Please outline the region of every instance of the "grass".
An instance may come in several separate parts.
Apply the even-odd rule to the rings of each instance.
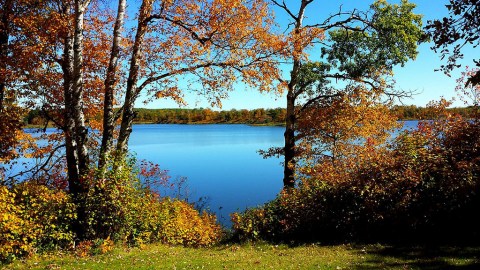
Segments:
[[[307,245],[295,247],[289,247],[285,245],[273,245],[262,243],[257,244],[229,245],[222,245],[217,247],[196,249],[161,245],[148,245],[141,249],[137,248],[132,249],[118,248],[109,253],[86,258],[79,258],[69,254],[54,254],[37,256],[23,261],[18,261],[8,265],[4,265],[5,269],[149,269],[333,269],[337,270],[342,269],[460,269],[480,269],[480,247],[434,247],[397,248],[379,245],[354,246],[348,245],[323,246],[319,245]]]

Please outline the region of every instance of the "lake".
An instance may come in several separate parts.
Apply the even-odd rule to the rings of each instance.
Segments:
[[[159,164],[161,168],[169,171],[169,175],[174,179],[178,177],[186,177],[193,201],[202,196],[207,196],[209,209],[216,213],[222,223],[229,224],[229,214],[235,211],[240,211],[246,208],[262,204],[274,198],[282,188],[283,168],[280,163],[282,160],[277,158],[263,159],[256,151],[260,149],[266,149],[273,146],[282,146],[284,127],[272,127],[240,125],[157,125],[134,125],[130,143],[130,150],[135,153],[138,159],[145,159]]]
[[[169,170],[169,174],[172,178],[181,177],[187,177],[193,201],[202,196],[207,196],[209,209],[217,214],[219,219],[225,226],[230,224],[229,214],[235,211],[241,211],[248,207],[260,205],[274,198],[282,190],[283,168],[280,163],[283,159],[274,158],[264,159],[256,152],[260,149],[267,149],[273,146],[282,146],[284,142],[283,135],[284,127],[254,126],[236,124],[232,125],[215,124],[211,125],[189,125],[154,124],[150,125],[134,125],[129,147],[136,155],[138,159],[145,159],[160,165],[162,169]],[[404,129],[411,129],[417,126],[418,121],[404,121]]]
[[[241,211],[249,207],[260,205],[274,198],[282,188],[283,168],[281,164],[282,159],[274,158],[264,159],[256,152],[261,149],[267,149],[273,146],[282,146],[284,142],[283,137],[284,127],[254,126],[236,124],[224,125],[220,124],[202,125],[148,124],[134,125],[129,145],[131,150],[139,161],[144,159],[160,165],[161,169],[168,170],[168,174],[172,180],[186,176],[190,201],[193,202],[205,196],[208,208],[217,214],[220,222],[227,226],[230,225],[229,214],[235,211]],[[417,126],[418,121],[405,121],[403,129],[411,129]],[[29,162],[27,158],[20,160]],[[52,132],[53,128],[46,131]]]

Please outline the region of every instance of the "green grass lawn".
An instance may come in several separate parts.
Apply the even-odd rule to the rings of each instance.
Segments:
[[[39,256],[7,265],[2,265],[6,269],[336,269],[463,269],[480,269],[480,247],[469,247],[397,248],[375,245],[360,246],[342,245],[329,246],[307,245],[296,247],[281,246],[266,244],[222,245],[217,247],[196,249],[170,246],[158,245],[149,245],[142,249],[137,248],[128,250],[119,247],[107,254],[84,258],[80,258],[67,254],[56,254]]]

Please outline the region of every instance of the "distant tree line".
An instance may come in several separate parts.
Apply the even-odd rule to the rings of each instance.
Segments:
[[[200,109],[135,109],[136,115],[135,122],[160,123],[165,124],[169,123],[174,124],[205,123],[234,123],[257,124],[283,124],[285,117],[285,109],[281,108],[271,109],[262,109],[264,108],[249,110],[244,109],[240,110],[235,109],[222,111],[214,111],[210,109],[198,108]]]
[[[215,111],[208,108],[190,109],[150,109],[138,108],[134,110],[135,112],[135,123],[148,123],[171,124],[202,124],[225,123],[229,123],[234,124],[239,123],[243,124],[274,125],[280,125],[284,123],[286,109],[281,108],[269,109],[262,109],[264,108],[249,110],[244,109],[238,110],[234,109],[226,111]],[[25,122],[30,125],[41,125],[45,124],[45,118],[39,110],[32,110],[25,116]]]
[[[266,109],[261,108],[252,110],[242,109],[238,110],[234,109],[222,111],[215,111],[208,108],[190,109],[155,109],[135,108],[136,115],[135,119],[135,123],[183,124],[212,124],[216,123],[237,124],[272,125],[283,125],[286,113],[286,109],[282,108]],[[437,111],[428,107],[421,107],[413,105],[406,105],[404,106],[394,106],[392,110],[399,120],[409,120],[434,119],[437,115]],[[30,110],[25,119],[25,123],[31,125],[44,125],[45,119],[39,110]],[[467,117],[473,113],[474,107],[447,108],[447,111],[452,113]]]
[[[438,113],[436,109],[429,107],[420,107],[413,105],[405,105],[403,106],[393,106],[392,110],[399,120],[415,120],[430,119],[434,119],[438,117]],[[446,109],[447,112],[454,114],[458,114],[462,116],[467,118],[471,116],[475,109],[474,107],[455,107]]]

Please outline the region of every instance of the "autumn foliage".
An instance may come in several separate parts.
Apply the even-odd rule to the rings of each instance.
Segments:
[[[29,181],[10,187],[0,185],[0,261],[4,262],[46,251],[57,250],[72,250],[79,256],[87,256],[104,253],[112,250],[115,243],[130,246],[143,246],[144,244],[158,242],[169,244],[196,247],[209,246],[218,242],[223,236],[221,228],[217,222],[215,215],[206,212],[200,213],[190,204],[184,201],[158,196],[159,188],[168,188],[170,184],[166,179],[159,179],[158,176],[166,177],[163,172],[155,169],[139,170],[125,163],[121,170],[104,174],[102,178],[97,177],[98,171],[92,171],[87,180],[90,186],[83,209],[87,214],[85,220],[78,220],[77,207],[68,193],[64,190],[46,186],[35,181]],[[86,240],[80,242],[72,225],[79,221],[85,229]],[[138,176],[139,171],[151,180],[140,182]]]
[[[297,188],[284,191],[273,201],[260,208],[251,209],[241,214],[234,214],[232,218],[237,236],[241,238],[260,238],[274,240],[335,241],[350,240],[367,241],[408,242],[468,242],[477,241],[480,235],[476,210],[479,206],[480,172],[479,154],[480,144],[478,133],[480,129],[478,118],[468,119],[448,113],[441,114],[447,102],[440,102],[434,106],[441,117],[437,120],[420,122],[417,130],[401,132],[386,145],[382,147],[369,145],[368,139],[362,150],[352,155],[341,157],[334,162],[328,159],[319,159],[313,167],[309,167]]]

